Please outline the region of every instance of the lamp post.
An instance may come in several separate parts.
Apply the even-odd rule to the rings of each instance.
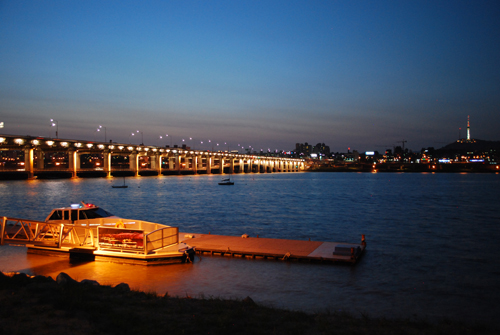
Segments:
[[[143,136],[143,132],[138,130],[136,130],[136,133],[140,133],[141,135],[141,145],[144,145]]]
[[[54,119],[50,119],[51,123],[52,122],[51,126],[54,127],[55,125],[56,129],[56,138],[58,138],[58,121]]]
[[[172,146],[172,139],[170,136],[170,146]],[[161,139],[163,139],[163,136],[161,135],[158,137]],[[167,134],[165,134],[165,137],[169,137],[169,135]]]
[[[106,127],[104,127],[100,125],[99,126],[97,129],[98,133],[101,129],[104,129],[105,135],[105,140],[104,142],[108,141],[107,140],[106,131]]]

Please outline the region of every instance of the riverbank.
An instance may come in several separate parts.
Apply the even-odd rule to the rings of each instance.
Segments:
[[[64,273],[60,273],[56,279],[42,276],[30,276],[20,273],[0,273],[0,322],[3,332],[10,334],[157,334],[173,333],[192,334],[424,334],[497,334],[495,330],[479,325],[467,325],[453,321],[429,322],[422,320],[391,320],[379,318],[357,317],[344,313],[322,313],[310,314],[273,308],[256,304],[248,297],[242,300],[226,300],[210,297],[171,297],[166,293],[132,291],[127,284],[123,283],[114,287],[103,285],[91,280],[76,281]]]

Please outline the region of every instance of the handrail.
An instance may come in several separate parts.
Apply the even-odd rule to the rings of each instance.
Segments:
[[[161,249],[167,246],[178,243],[178,227],[164,227],[153,231],[149,233],[144,236],[144,244],[145,246],[144,253],[147,254],[156,250]]]

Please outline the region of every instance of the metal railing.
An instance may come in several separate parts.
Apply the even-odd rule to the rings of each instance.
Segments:
[[[145,248],[144,253],[147,254],[156,250],[161,249],[167,246],[178,243],[179,239],[178,238],[178,227],[164,227],[166,228],[161,228],[151,232],[145,235]]]
[[[60,248],[64,245],[71,246],[94,246],[94,241],[92,229],[85,227],[69,225],[65,225],[61,223],[52,223],[8,217],[3,217],[0,235],[0,246],[6,242],[9,243],[28,244],[41,245]]]

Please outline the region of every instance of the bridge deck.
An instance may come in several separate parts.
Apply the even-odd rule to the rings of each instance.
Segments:
[[[267,238],[245,237],[205,234],[179,233],[179,240],[184,242],[189,245],[195,247],[197,253],[208,253],[222,256],[279,259],[319,261],[324,262],[342,262],[355,263],[361,256],[365,248],[365,244],[311,241]],[[353,254],[351,254],[351,248],[353,248]]]

